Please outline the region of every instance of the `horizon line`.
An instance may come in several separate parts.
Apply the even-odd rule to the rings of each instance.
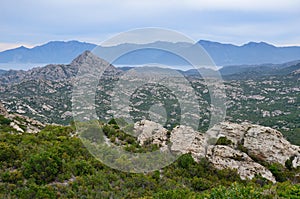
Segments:
[[[73,40],[51,40],[47,42],[39,43],[35,44],[23,43],[16,44],[18,43],[7,43],[3,42],[2,44],[0,41],[0,53],[11,50],[14,50],[23,47],[30,50],[36,47],[43,46],[48,44],[52,42],[65,42],[63,43],[76,42],[90,44],[98,46],[102,46],[101,45],[97,45],[96,42],[92,42],[77,40],[71,39]],[[263,41],[249,41],[245,43],[239,44],[228,42],[217,41],[202,39],[199,40],[194,42],[200,43],[198,42],[204,41],[208,42],[217,43],[224,45],[231,45],[239,47],[241,47],[251,43],[257,43],[255,44],[263,43],[276,47],[280,48],[281,47],[300,47],[300,44],[275,44]],[[147,43],[125,43],[128,44],[133,44],[142,45],[151,44],[157,42],[162,42],[175,43],[175,42],[156,40],[158,41]],[[101,47],[111,47],[121,45],[123,44],[116,44],[118,45],[104,46]],[[182,42],[178,42],[176,43],[181,43]],[[2,48],[1,50],[1,46],[3,46]]]

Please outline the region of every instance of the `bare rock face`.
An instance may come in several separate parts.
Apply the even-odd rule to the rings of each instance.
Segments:
[[[150,141],[151,143],[156,144],[162,146],[166,146],[167,136],[167,130],[161,125],[157,123],[147,120],[142,120],[142,121],[135,123],[134,128],[135,134],[138,134],[137,139],[141,145],[145,145],[146,143]]]
[[[172,130],[170,138],[171,144],[172,142],[171,150],[174,151],[182,153],[182,154],[191,153],[194,159],[197,161],[201,158],[205,157],[205,150],[206,143],[205,145],[206,139],[204,135],[205,134],[198,133],[200,132],[194,131],[191,127],[181,126],[177,126]]]
[[[224,122],[213,127],[210,131],[216,131],[219,137],[224,136],[231,140],[236,148],[238,144],[243,145],[243,147],[247,149],[248,153],[254,156],[263,161],[270,163],[281,163],[284,167],[286,160],[293,156],[295,157],[293,163],[294,167],[300,166],[299,162],[300,156],[300,147],[290,144],[283,136],[280,132],[276,130],[271,128],[258,125],[249,124],[249,123],[236,124],[228,122]]]
[[[206,156],[211,163],[218,169],[236,169],[238,174],[240,175],[241,179],[252,179],[256,174],[260,174],[263,177],[273,182],[277,182],[276,181],[273,175],[268,169],[252,160],[247,154],[234,149],[228,146],[218,145],[216,146],[209,146],[207,152]]]
[[[223,122],[221,123],[216,125],[212,128],[207,131],[207,134],[211,135],[211,137],[215,137],[216,138],[225,136],[226,137],[233,142],[234,146],[237,146],[244,138],[244,131],[245,133],[248,127],[247,125],[241,125],[233,123],[227,122]]]
[[[283,165],[285,165],[286,160],[293,156],[300,157],[300,147],[291,144],[286,140],[284,138],[282,134],[278,131],[274,129],[260,126],[256,125],[252,125],[245,134],[244,141],[243,145],[248,149],[249,153],[253,154],[260,157],[265,161],[272,163],[277,162]],[[300,166],[299,161],[298,164],[293,166]]]
[[[19,70],[8,70],[5,74],[0,76],[0,82],[5,84],[12,83],[19,83],[23,81],[34,80],[40,80],[63,81],[69,80],[75,77],[78,72],[78,68],[86,68],[88,73],[93,73],[93,71],[89,71],[94,68],[101,68],[102,66],[107,67],[105,74],[111,76],[121,72],[113,66],[106,62],[105,60],[101,59],[89,51],[85,51],[71,62],[71,63],[67,65],[61,64],[50,64],[43,67],[38,67],[31,69],[27,71]]]

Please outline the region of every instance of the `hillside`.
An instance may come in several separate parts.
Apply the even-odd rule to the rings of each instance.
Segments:
[[[27,71],[9,71],[4,75],[0,76],[0,94],[1,100],[8,111],[30,117],[40,121],[48,123],[69,124],[72,120],[72,104],[71,102],[74,79],[79,67],[108,66],[106,62],[87,51],[82,54],[75,59],[68,65],[49,65]],[[234,122],[250,121],[250,122],[272,127],[283,132],[293,144],[300,144],[300,138],[298,132],[300,128],[299,115],[299,80],[298,65],[292,66],[287,67],[281,69],[290,71],[289,67],[294,71],[286,75],[267,75],[257,76],[246,73],[236,74],[233,79],[228,78],[224,83],[226,92],[227,114],[227,120]],[[114,94],[114,85],[123,74],[129,74],[128,71],[123,71],[110,65],[107,71],[99,83],[97,94],[96,109],[99,117],[107,121],[105,118],[111,118],[110,112],[111,108],[110,100]],[[192,87],[197,94],[197,100],[201,106],[199,118],[200,122],[199,126],[199,130],[205,130],[208,126],[210,110],[209,107],[210,94],[206,92],[207,86],[206,81],[198,77],[194,77],[192,71],[187,71],[185,74]],[[147,109],[147,102],[149,99],[145,96],[140,96],[144,103],[140,108]],[[163,69],[164,73],[173,74],[179,74],[178,72],[170,69]],[[187,88],[187,84],[177,82],[176,87]],[[121,108],[123,103],[115,103],[116,108]],[[138,69],[131,68],[130,73],[138,72]],[[134,80],[138,81],[138,77],[133,76],[130,81]],[[142,76],[141,82],[145,81]],[[156,73],[160,71],[156,69]]]
[[[215,125],[208,130],[209,116],[211,112],[209,104],[210,98],[205,80],[192,75],[192,70],[185,74],[189,84],[197,94],[196,100],[201,106],[200,112],[196,119],[200,121],[197,130],[181,125],[176,127],[176,122],[163,126],[148,120],[136,121],[132,126],[124,122],[120,126],[110,115],[112,109],[111,100],[115,94],[126,91],[113,89],[123,74],[132,74],[126,78],[130,81],[144,82],[149,77],[159,78],[157,72],[171,75],[180,73],[172,69],[150,68],[127,68],[120,70],[86,50],[69,64],[53,64],[25,71],[10,71],[0,76],[0,174],[0,198],[7,198],[144,198],[235,198],[270,198],[279,197],[296,198],[300,196],[299,177],[300,160],[299,149],[300,142],[299,133],[299,72],[298,65],[285,65],[279,70],[288,70],[288,75],[273,75],[256,78],[237,79],[225,81],[227,114],[226,121]],[[106,68],[97,86],[95,108],[100,121],[73,122],[73,116],[81,113],[72,110],[72,92],[76,75],[79,69],[90,72],[90,67],[99,68]],[[130,157],[118,154],[108,148],[114,145],[122,151],[145,154],[155,151],[160,154],[168,150],[179,159],[160,170],[138,174],[124,172],[109,167],[98,159],[115,163],[123,171],[131,167]],[[132,106],[141,113],[152,111],[147,108],[153,98],[153,92],[160,94],[158,87],[144,87],[135,96]],[[149,162],[145,157],[135,168],[146,166],[147,168],[167,161],[159,158]],[[95,157],[88,152],[89,146],[107,146],[101,155]],[[170,84],[181,88],[186,98],[190,97],[190,88],[177,79],[176,84]],[[162,94],[158,99],[172,99],[173,95]],[[113,106],[120,109],[124,103],[119,100]],[[168,107],[177,101],[168,100],[164,108]],[[88,73],[87,79],[99,74]],[[127,134],[126,129],[133,129],[133,134]],[[48,125],[52,123],[62,124],[69,126]],[[89,111],[91,107],[81,107]],[[216,92],[220,86],[215,84]],[[83,94],[91,90],[85,89]]]
[[[251,65],[242,65],[226,66],[222,68],[219,70],[223,77],[227,78],[231,76],[231,78],[238,77],[236,76],[244,77],[248,76],[248,78],[258,78],[264,76],[270,76],[275,75],[282,76],[286,76],[290,74],[294,71],[300,68],[300,61],[292,61],[294,62],[289,62],[281,64],[271,64]]]
[[[164,146],[162,142],[168,144],[174,152],[180,152],[181,156],[172,164],[159,170],[142,174],[128,173],[109,168],[91,155],[78,137],[74,126],[47,126],[36,133],[27,133],[3,127],[13,122],[5,114],[0,117],[0,137],[0,198],[7,198],[112,198],[208,198],[269,198],[280,197],[296,198],[300,195],[299,176],[299,169],[293,168],[299,165],[299,147],[292,145],[285,140],[279,132],[273,129],[256,125],[246,124],[235,124],[226,122],[214,127],[211,131],[218,132],[219,138],[214,145],[208,145],[206,155],[203,147],[204,135],[197,132],[188,130],[188,127],[183,127],[174,128],[169,137],[167,131],[154,129],[156,133],[152,133],[153,141],[149,143],[143,142],[149,138],[149,129],[157,124],[149,121],[144,121],[135,124],[134,131],[139,132],[137,139],[124,133],[113,121],[108,124],[99,123],[98,128],[102,128],[105,136],[110,144],[118,145],[128,152],[140,153],[158,150]],[[127,163],[123,156],[116,160],[124,167]],[[193,139],[186,139],[185,130],[191,133]]]

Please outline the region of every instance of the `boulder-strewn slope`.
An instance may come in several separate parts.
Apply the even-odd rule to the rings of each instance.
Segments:
[[[37,121],[25,116],[18,114],[9,114],[5,108],[3,106],[1,102],[0,103],[0,120],[1,118],[0,125],[0,130],[4,130],[2,129],[4,128],[9,131],[21,133],[27,132],[28,133],[38,133],[41,129],[45,127],[45,124],[40,123],[42,122]]]
[[[0,96],[3,104],[9,112],[17,113],[23,115],[33,118],[42,122],[64,124],[68,124],[72,120],[71,105],[72,91],[75,77],[78,72],[79,68],[105,67],[107,62],[99,58],[87,50],[67,65],[53,65],[53,64],[42,67],[35,68],[27,71],[13,70],[8,71],[3,75],[0,76]],[[106,69],[103,76],[110,78],[110,77],[118,74],[122,72],[110,64]]]

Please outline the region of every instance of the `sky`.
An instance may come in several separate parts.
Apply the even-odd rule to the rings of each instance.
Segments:
[[[127,31],[133,29],[147,27],[155,27],[171,29],[182,33],[196,41],[201,40],[208,40],[239,45],[253,41],[258,42],[263,41],[279,46],[300,45],[300,0],[294,0],[182,0],[63,0],[0,0],[1,15],[0,20],[0,51],[16,47],[23,45],[27,47],[31,47],[56,40],[64,41],[75,40],[90,42],[98,44],[121,32]]]

